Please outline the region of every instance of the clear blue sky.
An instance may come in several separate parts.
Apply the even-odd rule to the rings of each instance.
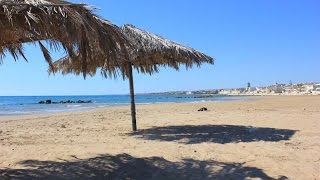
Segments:
[[[195,68],[187,71],[182,68],[180,72],[170,69],[161,69],[160,73],[152,76],[134,73],[135,87],[137,93],[150,92],[155,92],[171,90],[190,90],[219,88],[244,87],[248,81],[254,86],[267,85],[278,82],[303,82],[320,81],[320,0],[242,0],[151,0],[111,0],[101,1],[85,0],[79,1],[75,0],[71,2],[84,2],[100,8],[96,13],[120,26],[125,23],[129,23],[167,38],[192,47],[217,59],[215,65],[205,65],[200,68]],[[60,75],[51,76],[47,75],[47,66],[38,48],[31,46],[25,46],[29,63],[25,62],[21,59],[15,63],[9,54],[0,67],[0,80],[1,84],[0,95],[52,95],[107,94],[128,94],[128,82],[121,79],[113,80],[102,78],[99,73],[94,77],[83,80],[82,76],[77,77],[73,75],[64,76]]]

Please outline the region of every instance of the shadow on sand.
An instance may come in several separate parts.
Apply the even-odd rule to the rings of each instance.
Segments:
[[[247,126],[225,125],[199,125],[195,126],[191,125],[186,125],[184,126],[178,126],[156,127],[139,131],[134,133],[130,133],[132,136],[149,140],[174,141],[181,143],[190,144],[194,144],[206,142],[218,143],[222,144],[231,143],[247,142],[266,141],[276,142],[284,140],[288,140],[295,134],[295,130],[282,129],[266,128],[253,127]]]
[[[263,170],[253,167],[248,167],[243,164],[231,163],[225,163],[214,161],[199,161],[191,159],[186,159],[180,162],[172,162],[159,157],[141,158],[136,158],[126,154],[121,154],[116,156],[106,155],[101,155],[97,157],[88,159],[76,159],[73,161],[62,160],[62,162],[48,161],[28,160],[20,163],[27,169],[0,169],[0,179],[176,179],[232,179],[243,180],[247,178],[274,179],[263,172]]]

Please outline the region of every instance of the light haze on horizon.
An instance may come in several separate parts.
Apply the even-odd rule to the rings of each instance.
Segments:
[[[86,0],[69,0],[73,2],[83,2],[101,8],[93,12],[119,26],[128,23],[140,28],[162,36],[178,43],[192,47],[216,59],[215,65],[205,64],[199,68],[195,67],[186,71],[182,65],[179,72],[169,68],[161,68],[160,73],[151,75],[134,73],[135,89],[136,93],[160,92],[165,91],[210,89],[223,88],[245,87],[248,81],[253,86],[263,86],[277,83],[288,83],[291,79],[292,83],[305,82],[320,82],[320,1],[316,0],[273,0],[263,1],[247,0],[243,1],[231,0],[222,1],[216,0],[173,0],[141,0],[137,1],[125,0],[92,1]],[[0,68],[0,96],[15,95],[90,95],[129,94],[129,83],[121,79],[105,79],[98,73],[93,77],[88,77],[85,81],[82,76],[69,75],[63,76],[59,74],[49,76],[47,72],[47,65],[38,47],[30,45],[25,46],[28,63],[21,58],[16,63],[8,53]],[[55,58],[62,54],[53,54]]]

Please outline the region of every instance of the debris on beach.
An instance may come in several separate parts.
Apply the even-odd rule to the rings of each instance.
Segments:
[[[198,110],[199,111],[205,111],[209,110],[205,107],[203,107]]]

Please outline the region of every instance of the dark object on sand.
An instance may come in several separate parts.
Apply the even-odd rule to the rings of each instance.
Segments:
[[[197,111],[205,111],[209,110],[205,107],[201,108]]]

